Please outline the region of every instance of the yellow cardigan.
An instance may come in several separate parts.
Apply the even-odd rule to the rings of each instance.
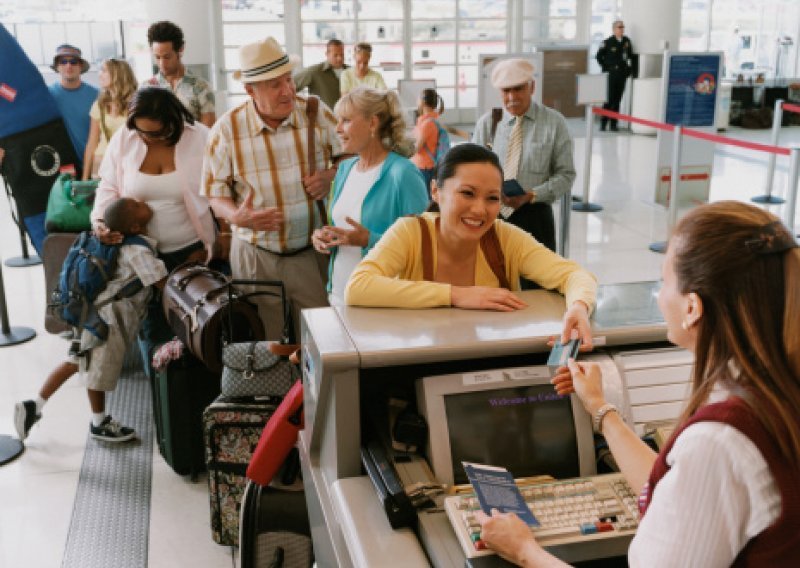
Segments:
[[[404,217],[394,223],[352,273],[345,292],[346,304],[373,307],[424,308],[451,306],[451,285],[423,280],[423,271],[420,227],[416,218]],[[547,289],[554,289],[565,295],[567,307],[579,300],[585,302],[591,312],[595,306],[597,286],[596,278],[573,261],[565,259],[549,250],[524,231],[499,219],[494,225],[505,257],[505,270],[513,290],[519,290],[519,277],[523,276]],[[479,247],[475,266],[475,286],[501,287]],[[433,247],[433,265],[437,264],[437,236],[434,222],[439,213],[426,213],[422,216],[429,224]]]

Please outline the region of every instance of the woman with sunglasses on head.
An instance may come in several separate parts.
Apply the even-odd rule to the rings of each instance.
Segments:
[[[402,218],[395,223],[355,269],[347,285],[345,298],[348,305],[383,307],[426,308],[450,306],[459,308],[510,311],[522,309],[528,306],[515,292],[520,290],[520,275],[545,287],[565,294],[567,306],[561,340],[579,337],[585,350],[592,346],[589,315],[595,303],[597,285],[594,277],[575,263],[552,252],[527,233],[498,219],[503,174],[497,156],[483,146],[467,143],[454,146],[445,155],[437,167],[432,186],[432,197],[437,211],[426,213],[418,218]]]
[[[639,508],[643,515],[627,555],[632,567],[796,566],[800,553],[800,494],[796,488],[800,472],[800,251],[793,234],[772,214],[745,203],[726,201],[698,207],[685,216],[674,230],[662,268],[663,284],[657,301],[666,321],[668,340],[695,353],[690,397],[670,439],[658,455],[645,445],[604,398],[601,371],[596,363],[570,361],[569,368],[561,368],[553,381],[559,394],[577,393],[634,491],[640,492]],[[564,566],[538,545],[529,529],[518,517],[494,512],[491,517],[479,514],[484,544],[521,566]]]
[[[127,117],[127,108],[131,98],[137,89],[137,82],[130,66],[125,60],[107,59],[101,66],[98,78],[101,89],[97,99],[93,104],[90,110],[90,128],[83,161],[83,180],[87,180],[91,177],[97,177],[98,170],[109,141],[115,132],[125,124]]]
[[[121,197],[132,197],[147,203],[154,213],[147,227],[147,234],[156,240],[158,256],[170,271],[186,261],[208,262],[212,257],[215,241],[215,226],[207,199],[200,195],[201,171],[208,129],[194,118],[171,91],[155,87],[148,87],[136,92],[129,103],[126,127],[117,132],[111,140],[100,168],[100,180],[91,217],[94,230],[104,243],[121,242],[122,235],[108,230],[102,222],[102,213],[109,203]],[[152,345],[171,339],[173,335],[163,316],[159,298],[155,294],[142,330],[143,341]]]

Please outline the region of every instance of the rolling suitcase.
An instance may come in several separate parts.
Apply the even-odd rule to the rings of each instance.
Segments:
[[[58,287],[59,279],[63,264],[69,249],[79,235],[75,233],[51,233],[46,237],[42,246],[42,257],[44,269],[45,281],[46,305],[51,305],[53,291]],[[45,320],[44,327],[49,333],[56,334],[72,329],[69,325],[58,318],[48,308],[45,312]]]
[[[281,401],[280,397],[269,397],[262,399],[227,399],[220,397],[203,412],[203,422],[210,501],[212,536],[217,543],[232,546],[239,542],[239,525],[240,505],[247,481],[245,476],[248,464],[258,443],[263,429]]]
[[[310,568],[314,562],[313,548],[304,491],[286,491],[270,487],[264,487],[252,481],[248,481],[243,495],[240,520],[241,526],[239,548],[241,568]]]
[[[192,479],[196,479],[197,474],[205,470],[205,451],[202,420],[204,410],[220,394],[220,374],[210,371],[197,359],[187,351],[180,358],[169,363],[166,369],[155,372],[153,383],[153,404],[156,427],[156,435],[159,451],[171,468],[180,475],[191,475]]]

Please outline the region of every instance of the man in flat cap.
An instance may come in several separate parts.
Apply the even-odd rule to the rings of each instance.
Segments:
[[[221,116],[210,132],[204,163],[202,192],[208,197],[216,216],[229,223],[232,229],[230,260],[233,276],[237,278],[279,280],[283,282],[293,309],[293,323],[299,341],[300,309],[326,306],[327,257],[316,252],[311,245],[311,233],[323,224],[324,202],[335,174],[332,159],[340,154],[340,145],[335,132],[335,119],[329,107],[316,99],[297,96],[291,72],[294,64],[273,37],[263,41],[242,46],[240,50],[240,69],[233,77],[242,81],[249,99]],[[270,298],[259,302],[259,309],[270,339],[278,339],[284,322],[280,304]],[[309,160],[309,129],[313,119],[314,158]],[[316,114],[313,109],[315,102],[319,105]]]
[[[492,85],[500,90],[504,107],[501,115],[499,109],[479,117],[473,137],[473,142],[491,147],[502,163],[506,180],[516,180],[524,191],[523,195],[511,196],[503,195],[501,214],[509,222],[525,230],[550,249],[555,251],[555,223],[551,204],[558,198],[569,194],[576,175],[573,160],[573,146],[564,117],[558,112],[534,102],[534,69],[532,63],[524,59],[506,59],[496,64],[491,77]],[[499,119],[493,124],[493,114]]]
[[[81,75],[89,70],[89,64],[82,56],[81,50],[71,45],[63,44],[57,48],[51,68],[60,75],[60,80],[50,85],[49,89],[55,100],[66,126],[70,138],[81,166],[88,138],[90,125],[90,110],[98,95],[98,89],[82,81]]]

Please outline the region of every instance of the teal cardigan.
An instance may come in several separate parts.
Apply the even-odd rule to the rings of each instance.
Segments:
[[[379,176],[366,195],[362,204],[360,223],[370,231],[368,246],[362,249],[362,257],[379,241],[385,231],[400,217],[422,213],[428,207],[428,195],[422,175],[415,165],[399,154],[390,151],[383,164]],[[329,218],[345,186],[346,181],[351,170],[360,159],[356,157],[344,161],[340,164],[333,183],[332,196],[329,202]],[[333,265],[339,248],[334,248],[331,253],[331,257],[328,268],[328,290],[330,293]]]

